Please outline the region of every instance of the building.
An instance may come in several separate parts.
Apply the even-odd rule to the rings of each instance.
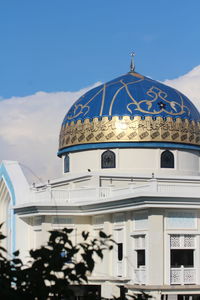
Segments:
[[[3,161],[0,168],[0,208],[1,220],[5,220],[4,230],[9,237],[6,242],[8,249],[20,249],[21,255],[26,258],[28,249],[37,247],[46,241],[49,230],[63,226],[74,228],[72,239],[78,241],[83,230],[89,231],[96,235],[100,229],[112,234],[117,243],[114,249],[107,254],[102,262],[98,262],[90,279],[90,284],[100,287],[102,296],[109,298],[114,294],[118,295],[118,286],[125,286],[127,296],[143,290],[152,295],[154,299],[199,299],[200,295],[200,168],[199,164],[200,148],[200,114],[189,99],[175,89],[137,73],[132,64],[130,72],[91,90],[75,102],[67,113],[61,127],[58,156],[62,159],[63,177],[41,184],[29,186],[25,177],[18,163],[11,161]]]

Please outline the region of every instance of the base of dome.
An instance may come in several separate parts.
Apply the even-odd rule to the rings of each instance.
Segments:
[[[96,118],[92,120],[86,119],[82,122],[80,120],[75,123],[73,122],[62,127],[60,137],[60,145],[59,150],[65,149],[69,147],[76,146],[111,143],[117,144],[122,143],[132,144],[139,143],[162,143],[183,144],[200,147],[200,126],[199,122],[191,121],[179,118],[175,119],[170,117],[164,118],[160,117],[154,118],[150,116],[143,117],[137,116],[133,118],[129,116],[120,117],[116,116],[111,118],[105,117],[100,119]]]
[[[183,149],[200,151],[200,146],[191,145],[178,143],[173,143],[153,142],[119,142],[113,143],[101,143],[87,144],[71,146],[58,151],[57,156],[61,157],[67,153],[72,152],[76,152],[88,150],[98,149],[102,149],[123,148],[154,148],[175,149]]]

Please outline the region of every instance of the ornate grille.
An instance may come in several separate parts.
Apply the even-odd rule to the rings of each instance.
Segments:
[[[180,240],[180,235],[171,235],[170,240],[170,247],[173,248],[180,248],[181,245]]]
[[[185,268],[181,267],[183,268],[172,268],[170,274],[170,280],[171,284],[195,284],[196,282],[196,270],[192,268]]]
[[[195,244],[195,239],[193,235],[185,235],[184,238],[184,248],[194,248]]]
[[[178,249],[193,248],[191,249],[195,248],[195,236],[193,235],[189,235],[190,234],[186,235],[171,235],[170,238],[170,248],[180,248]]]

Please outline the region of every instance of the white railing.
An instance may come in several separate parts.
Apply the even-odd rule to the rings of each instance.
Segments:
[[[157,191],[161,193],[178,193],[192,195],[190,194],[195,195],[196,193],[196,195],[200,194],[200,185],[198,184],[189,184],[181,183],[177,184],[169,183],[168,184],[162,183],[158,183]]]
[[[192,195],[199,198],[200,192],[200,184],[194,184],[176,183],[166,183],[160,182],[155,179],[151,179],[148,183],[141,185],[130,185],[126,187],[122,187],[118,188],[114,187],[96,187],[92,188],[88,187],[84,187],[76,189],[51,189],[50,186],[45,189],[41,190],[32,190],[31,197],[31,202],[40,202],[65,203],[73,201],[74,202],[85,202],[93,200],[93,201],[126,196],[134,196],[134,194],[143,193],[143,195],[150,195],[150,193],[166,194],[181,195]]]
[[[140,266],[140,267],[135,269],[134,271],[135,275],[135,278],[134,283],[137,284],[146,284],[146,267],[144,266]]]
[[[111,188],[109,187],[102,187],[100,188],[91,188],[69,189],[52,189],[48,188],[45,190],[32,191],[31,197],[31,201],[36,202],[51,202],[56,204],[59,203],[66,203],[72,201],[72,200],[76,202],[76,200],[78,201],[85,202],[91,200],[100,199],[106,199],[110,197],[111,197]]]
[[[131,186],[127,187],[115,188],[112,189],[112,195],[113,197],[117,196],[121,196],[132,193],[137,193],[141,191],[148,191],[152,189],[151,184],[144,184],[146,185]]]
[[[80,202],[86,202],[92,200],[100,200],[107,199],[113,197],[128,195],[139,192],[140,191],[147,191],[151,189],[151,185],[147,184],[145,185],[137,186],[133,188],[132,186],[128,187],[120,188],[102,187],[86,188],[85,187],[77,189],[52,189],[47,187],[45,190],[33,190],[31,196],[31,201],[34,202],[40,202],[46,201],[44,202],[61,203],[66,203],[71,201],[76,202],[76,201]]]
[[[173,284],[183,285],[186,284],[196,284],[196,269],[192,268],[189,268],[182,266],[179,268],[171,268],[170,273],[170,283]]]

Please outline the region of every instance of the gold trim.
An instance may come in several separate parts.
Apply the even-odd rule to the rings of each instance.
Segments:
[[[144,79],[144,76],[136,72],[129,72],[129,74],[135,77],[141,78]]]
[[[102,100],[100,112],[100,116],[102,116],[104,106],[105,98],[106,88],[106,84],[104,84],[103,87],[103,91]]]
[[[180,118],[173,120],[170,116],[165,119],[158,117],[155,120],[150,116],[145,117],[145,119],[141,119],[141,117],[137,116],[132,119],[128,116],[125,116],[121,119],[115,115],[111,120],[107,117],[103,117],[102,119],[94,118],[93,120],[85,119],[83,122],[79,119],[75,124],[73,120],[70,124],[62,126],[60,134],[60,143],[59,148],[60,150],[66,147],[77,145],[93,143],[118,142],[161,142],[180,143],[200,146],[200,123],[195,121],[183,120]]]

